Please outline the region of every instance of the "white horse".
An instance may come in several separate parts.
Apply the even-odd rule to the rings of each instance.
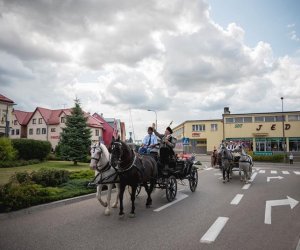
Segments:
[[[111,199],[111,195],[113,184],[115,184],[117,188],[117,194],[115,202],[111,207],[116,208],[118,204],[118,200],[120,189],[119,178],[114,168],[111,167],[110,162],[110,155],[105,145],[100,143],[99,143],[91,147],[91,157],[90,168],[95,171],[95,177],[94,182],[97,186],[97,190],[96,197],[99,201],[102,206],[106,207],[105,211],[105,215],[110,215],[111,206],[110,203]],[[103,184],[107,185],[108,189],[107,190],[107,200],[105,203],[101,198],[101,193]]]
[[[239,161],[239,170],[240,180],[245,182],[247,184],[250,179],[252,174],[252,170],[253,162],[252,157],[245,152],[243,148],[241,151],[241,155]],[[243,176],[242,178],[241,171],[243,171]]]

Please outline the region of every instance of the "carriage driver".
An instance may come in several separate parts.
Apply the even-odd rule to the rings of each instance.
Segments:
[[[166,147],[170,149],[171,155],[175,157],[175,154],[173,148],[175,148],[176,143],[177,139],[172,136],[173,131],[172,130],[169,126],[167,127],[164,134],[161,134],[157,132],[155,128],[155,124],[153,122],[152,127],[155,135],[161,139],[160,144],[160,148],[162,147]]]

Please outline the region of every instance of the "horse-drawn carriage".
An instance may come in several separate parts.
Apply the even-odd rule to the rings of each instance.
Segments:
[[[194,157],[192,156],[189,158],[178,158],[172,154],[169,148],[165,147],[161,147],[159,151],[159,155],[155,156],[156,161],[158,166],[158,173],[156,185],[157,188],[164,189],[166,190],[166,197],[168,201],[172,201],[176,198],[177,190],[177,180],[183,181],[184,180],[188,180],[190,189],[193,193],[195,191],[198,183],[198,175],[197,168],[193,165],[194,161]]]
[[[252,168],[253,164],[252,157],[246,153],[242,147],[233,151],[228,150],[224,145],[222,145],[218,153],[218,164],[223,173],[223,180],[224,184],[225,182],[226,177],[228,182],[230,178],[230,175],[232,175],[233,171],[239,171],[239,175],[242,181],[242,178],[247,184],[252,174]],[[243,173],[244,178],[243,179],[241,173],[242,171]],[[225,175],[227,172],[227,178]]]
[[[118,193],[120,204],[120,211],[119,216],[123,215],[123,196],[126,185],[131,187],[131,195],[132,209],[130,215],[134,217],[134,209],[135,211],[134,201],[136,196],[136,192],[143,186],[148,194],[146,205],[148,207],[152,204],[151,193],[154,188],[166,189],[166,197],[168,201],[172,201],[176,198],[177,190],[177,180],[183,181],[188,179],[190,189],[193,193],[195,191],[198,183],[198,174],[197,169],[193,164],[193,158],[189,159],[177,159],[167,147],[161,147],[158,154],[139,155],[135,152],[125,143],[119,140],[112,142],[111,154],[105,157],[110,160],[100,163],[102,157],[101,152],[107,150],[105,146],[99,144],[96,151],[92,151],[91,167],[97,167],[98,173],[90,185],[94,185],[111,184],[112,182],[120,184],[120,193]],[[104,164],[112,172],[107,178],[103,178],[103,173],[102,169],[106,169],[105,168]],[[98,199],[101,203],[101,195],[98,195]],[[101,169],[97,166],[104,165]]]

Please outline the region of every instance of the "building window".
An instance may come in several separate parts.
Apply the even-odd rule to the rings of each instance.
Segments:
[[[41,132],[40,128],[37,128],[36,130],[36,134],[39,135]]]
[[[51,128],[51,132],[56,132],[56,129],[55,128]]]
[[[17,120],[14,120],[14,125],[17,125],[18,124]]]
[[[300,151],[300,138],[290,138],[289,141],[289,147],[290,151]]]
[[[61,123],[65,123],[65,117],[61,117]]]
[[[36,119],[32,119],[32,124],[36,124]]]
[[[274,122],[275,120],[275,116],[266,116],[265,118],[265,122]]]
[[[95,131],[95,135],[98,136],[99,136],[99,129],[96,129]]]
[[[211,131],[217,131],[218,129],[218,128],[217,124],[211,124]]]
[[[259,117],[255,117],[255,122],[264,122],[264,117],[262,116],[257,116]]]
[[[14,135],[15,134],[15,130],[13,128],[11,131],[11,135]]]
[[[243,122],[246,123],[252,123],[252,117],[243,117]]]
[[[192,130],[193,132],[198,131],[205,131],[205,124],[195,124],[197,125],[192,125]]]
[[[38,123],[41,124],[42,124],[42,120],[44,119],[40,118],[39,117]]]
[[[300,121],[300,115],[288,115],[288,120],[291,121]]]
[[[225,121],[227,123],[233,123],[234,121],[234,119],[232,118],[226,118]]]
[[[42,134],[46,134],[46,128],[42,128]]]
[[[32,135],[33,133],[33,129],[31,127],[29,130],[29,135]]]
[[[19,135],[19,129],[16,129],[16,135]]]

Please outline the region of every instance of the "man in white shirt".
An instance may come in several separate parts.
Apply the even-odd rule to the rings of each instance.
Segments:
[[[145,137],[141,146],[138,151],[141,154],[145,154],[145,153],[149,154],[152,149],[156,146],[158,142],[157,143],[157,138],[155,134],[153,133],[153,129],[152,127],[148,127],[148,133]]]

